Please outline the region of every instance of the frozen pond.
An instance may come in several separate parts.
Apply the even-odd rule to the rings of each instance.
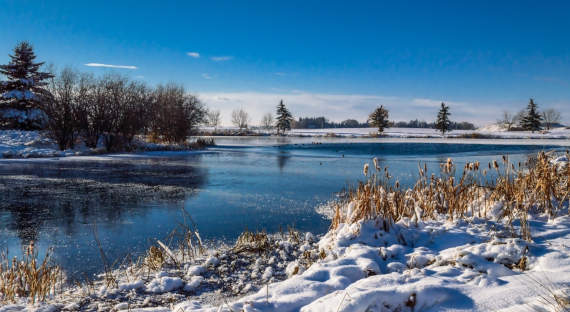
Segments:
[[[73,278],[80,278],[101,271],[103,267],[94,237],[96,231],[109,261],[143,253],[156,239],[165,240],[170,232],[183,220],[183,208],[197,224],[203,240],[232,242],[244,229],[274,232],[292,226],[303,231],[322,233],[328,229],[329,221],[315,211],[316,207],[335,198],[336,193],[362,179],[362,165],[377,156],[381,162],[402,185],[407,186],[415,181],[419,161],[426,163],[436,173],[441,163],[451,156],[461,169],[464,162],[478,160],[484,163],[508,153],[513,161],[524,161],[528,155],[542,149],[552,149],[561,147],[538,145],[488,144],[458,144],[403,142],[373,143],[367,142],[349,143],[345,140],[328,139],[322,144],[309,144],[314,138],[292,141],[275,139],[251,138],[247,139],[217,139],[219,146],[200,152],[176,152],[34,160],[0,160],[0,248],[9,250],[11,255],[18,255],[23,247],[33,240],[43,253],[48,247],[54,247],[55,258]]]

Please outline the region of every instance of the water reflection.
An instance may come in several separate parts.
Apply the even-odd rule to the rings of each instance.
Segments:
[[[23,246],[38,239],[39,233],[43,228],[56,228],[68,236],[74,236],[79,225],[115,222],[119,224],[138,215],[144,215],[150,206],[143,204],[151,201],[154,206],[164,203],[179,203],[179,207],[183,206],[183,201],[197,192],[207,181],[208,169],[200,164],[202,156],[198,154],[191,157],[170,157],[166,162],[164,157],[136,158],[122,158],[98,160],[49,161],[23,162],[9,162],[0,164],[0,193],[2,197],[0,204],[0,215],[3,215],[3,227],[9,232],[13,232],[20,240]]]
[[[281,172],[282,172],[287,163],[291,157],[290,153],[286,151],[280,150],[277,156],[278,166]]]

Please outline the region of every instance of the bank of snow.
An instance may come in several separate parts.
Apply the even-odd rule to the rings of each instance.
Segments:
[[[547,131],[539,131],[535,132],[525,131],[507,131],[497,126],[492,125],[473,130],[455,130],[448,132],[445,136],[451,138],[468,138],[472,137],[477,138],[514,139],[570,139],[570,129],[564,128],[557,128]],[[377,128],[332,128],[330,129],[293,129],[287,133],[292,136],[318,136],[361,137],[375,136],[377,133]],[[400,138],[442,138],[441,133],[435,129],[413,128],[386,128],[383,133],[383,137]]]
[[[545,216],[537,216],[531,221],[534,241],[527,242],[513,236],[511,230],[497,221],[476,218],[465,221],[450,222],[443,219],[434,221],[415,223],[405,220],[393,225],[388,231],[384,231],[384,220],[367,220],[350,225],[341,225],[337,230],[329,232],[319,243],[319,248],[327,253],[326,258],[312,265],[309,269],[282,282],[271,284],[257,293],[243,298],[233,303],[217,307],[203,307],[192,301],[179,304],[172,310],[235,311],[442,311],[448,310],[485,311],[532,309],[556,311],[556,304],[549,305],[545,300],[553,298],[553,294],[568,299],[570,294],[570,218],[566,211],[563,216],[550,220]]]
[[[101,154],[106,151],[101,143],[94,149],[86,147],[83,143],[78,143],[74,149],[60,151],[56,143],[42,132],[38,131],[6,130],[0,130],[0,158],[43,158]],[[137,151],[174,151],[187,150],[190,148],[185,145],[149,143],[140,137],[136,137],[133,142],[131,147]]]

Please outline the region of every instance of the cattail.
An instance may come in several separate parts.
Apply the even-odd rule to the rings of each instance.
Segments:
[[[364,176],[367,176],[368,175],[369,165],[367,162],[364,166],[363,171]]]
[[[500,168],[499,167],[498,162],[495,160],[493,160],[493,167],[496,169]]]
[[[375,156],[373,159],[374,166],[377,171],[379,171],[380,170],[379,163],[378,159]]]

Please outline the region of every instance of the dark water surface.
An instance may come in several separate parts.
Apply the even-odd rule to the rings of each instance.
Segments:
[[[201,152],[177,152],[35,160],[0,160],[0,249],[9,249],[11,255],[19,255],[22,247],[34,241],[42,254],[49,247],[53,247],[56,260],[74,279],[99,272],[104,268],[93,236],[96,231],[108,259],[122,259],[128,254],[138,255],[145,250],[157,239],[164,240],[173,229],[184,220],[182,210],[186,211],[196,223],[204,240],[231,242],[245,229],[275,232],[292,224],[299,230],[324,233],[330,222],[315,211],[315,207],[335,198],[335,193],[363,178],[362,166],[376,156],[383,166],[388,166],[392,175],[405,187],[415,182],[419,160],[426,163],[436,173],[441,163],[451,156],[460,167],[467,161],[480,160],[483,164],[508,153],[513,161],[525,161],[528,155],[554,146],[420,143],[329,143],[323,144],[294,144],[274,146],[220,146]]]

